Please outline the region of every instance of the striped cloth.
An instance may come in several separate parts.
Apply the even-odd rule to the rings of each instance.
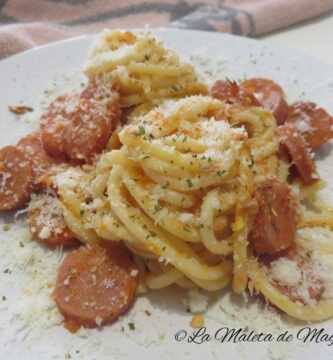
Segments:
[[[333,0],[210,0],[206,1],[194,0],[151,0],[145,1],[133,0],[0,0],[0,59],[41,44],[82,34],[100,31],[105,28],[138,28],[148,25],[152,27],[170,27],[184,29],[190,29],[227,32],[247,36],[254,36],[270,32],[323,14],[333,10]]]

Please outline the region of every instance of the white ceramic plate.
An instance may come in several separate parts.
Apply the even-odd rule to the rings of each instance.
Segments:
[[[333,347],[328,346],[327,342],[303,344],[300,340],[295,339],[289,343],[280,343],[275,340],[267,343],[237,342],[220,342],[213,339],[202,344],[189,343],[187,336],[183,341],[175,341],[175,334],[184,329],[189,336],[193,331],[189,325],[192,315],[186,312],[187,294],[177,289],[154,292],[137,300],[130,312],[115,324],[99,330],[85,330],[73,335],[63,328],[51,294],[61,254],[47,250],[32,240],[24,227],[24,215],[19,216],[15,222],[12,214],[1,214],[0,223],[0,359],[199,359],[260,359],[293,359],[332,358]],[[257,76],[267,77],[278,81],[286,91],[289,102],[300,99],[315,101],[333,114],[333,68],[308,57],[283,49],[276,48],[254,40],[222,34],[188,31],[161,30],[153,32],[159,38],[165,40],[166,44],[183,56],[191,58],[199,70],[211,80],[227,76],[232,79]],[[0,146],[14,143],[23,135],[38,127],[39,111],[58,94],[85,85],[80,69],[93,36],[87,36],[56,43],[23,53],[0,62]],[[264,304],[232,295],[227,291],[209,299],[208,309],[205,316],[207,331],[213,338],[215,331],[224,326],[244,330],[271,333],[276,337],[287,330],[296,334],[300,327],[308,325],[294,322],[265,308]],[[329,183],[329,187],[323,195],[333,204],[333,184],[332,180],[333,150],[329,143],[319,152],[318,159],[320,173]],[[36,111],[18,118],[7,110],[8,105],[31,105]],[[333,320],[322,324],[311,324],[312,328],[323,329],[328,334],[333,334]],[[11,230],[3,231],[3,225],[11,223]],[[128,323],[135,323],[135,330],[130,330]],[[151,316],[146,315],[145,310],[150,310]]]

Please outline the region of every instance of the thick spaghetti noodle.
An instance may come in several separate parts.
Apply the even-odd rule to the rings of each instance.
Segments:
[[[166,48],[149,34],[142,35],[135,35],[130,32],[126,32],[105,30],[96,40],[93,44],[85,66],[85,71],[92,81],[97,81],[102,77],[106,77],[112,82],[112,86],[116,88],[122,96],[120,100],[122,106],[126,107],[149,102],[156,100],[170,97],[177,98],[195,94],[203,94],[207,93],[207,88],[203,81],[199,79],[191,64],[181,61],[176,53]]]

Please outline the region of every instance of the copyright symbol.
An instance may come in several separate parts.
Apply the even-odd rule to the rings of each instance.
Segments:
[[[175,340],[177,341],[181,341],[185,339],[187,335],[187,332],[185,330],[182,330],[178,331],[175,335]]]

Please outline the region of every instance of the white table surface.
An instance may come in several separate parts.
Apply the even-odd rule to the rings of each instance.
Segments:
[[[314,19],[282,30],[262,37],[260,38],[270,43],[293,49],[312,56],[326,63],[333,65],[333,11],[328,14]]]

